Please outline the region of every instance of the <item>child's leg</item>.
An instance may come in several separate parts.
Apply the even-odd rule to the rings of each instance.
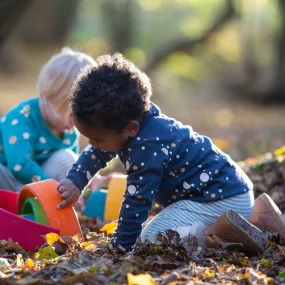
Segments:
[[[227,199],[209,203],[200,203],[187,200],[182,200],[172,204],[164,209],[152,220],[147,225],[142,232],[141,236],[142,242],[147,238],[152,241],[159,232],[163,232],[167,229],[173,229],[181,231],[182,236],[186,236],[194,230],[192,226],[194,223],[199,221],[205,225],[205,227],[212,225],[226,210],[231,209],[243,216],[245,219],[249,219],[252,213],[252,209],[254,204],[254,198],[253,191],[251,191]]]
[[[254,206],[252,215],[249,221],[260,229],[278,233],[280,233],[282,239],[285,240],[285,222],[283,218],[282,219],[282,214],[280,210],[273,200],[265,193],[263,193],[255,200],[255,204]]]
[[[143,230],[141,236],[141,240],[144,241],[147,239],[153,242],[159,232],[165,232],[166,229],[172,229],[176,230],[183,236],[191,234],[196,236],[201,246],[214,247],[218,246],[221,242],[234,242],[243,243],[246,250],[256,252],[262,251],[266,238],[261,231],[252,225],[239,215],[240,214],[247,219],[251,216],[254,199],[252,191],[223,200],[211,203],[199,203],[187,200],[179,201],[166,208],[153,219]],[[231,208],[234,211],[226,211]]]
[[[8,168],[1,164],[0,165],[0,189],[6,190],[10,190],[16,192],[18,192],[21,188],[23,185],[22,183],[18,181],[8,169]]]
[[[77,155],[73,152],[67,149],[63,149],[57,151],[50,156],[41,166],[47,175],[53,179],[57,180],[55,181],[60,181],[65,178],[67,173],[70,169],[71,168],[73,163],[78,159]]]

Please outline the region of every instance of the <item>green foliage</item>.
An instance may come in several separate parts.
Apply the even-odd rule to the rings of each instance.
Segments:
[[[278,8],[275,2],[266,0],[254,1],[241,0],[235,2],[235,8],[240,18],[232,22],[211,36],[210,40],[203,47],[199,46],[189,54],[178,52],[170,55],[164,62],[163,70],[178,78],[186,78],[195,82],[204,80],[207,76],[212,74],[229,64],[243,62],[247,49],[251,50],[250,54],[260,63],[273,62],[272,42],[279,26]],[[217,16],[224,8],[226,0],[210,0],[206,1],[190,0],[136,0],[132,13],[134,18],[133,38],[134,45],[126,48],[126,55],[143,69],[156,50],[162,49],[183,39],[193,39],[199,37],[210,27]],[[78,14],[78,19],[70,38],[72,42],[80,42],[79,47],[95,56],[110,51],[112,46],[105,29],[108,17],[102,14],[101,8],[103,1],[84,0],[81,4]]]

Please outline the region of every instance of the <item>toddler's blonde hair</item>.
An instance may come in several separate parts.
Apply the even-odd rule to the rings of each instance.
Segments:
[[[51,105],[56,112],[61,113],[67,112],[69,105],[69,92],[74,81],[80,73],[81,70],[88,66],[96,66],[96,63],[94,59],[88,55],[84,53],[72,50],[71,48],[66,47],[61,50],[61,52],[51,57],[51,58],[43,67],[40,72],[37,84],[37,87],[39,94],[40,99],[42,103],[46,103]]]

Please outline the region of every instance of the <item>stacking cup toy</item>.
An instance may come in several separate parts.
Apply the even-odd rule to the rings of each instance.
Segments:
[[[123,196],[126,190],[126,184],[127,182],[126,175],[116,174],[111,179],[108,186],[108,190],[94,190],[91,194],[87,201],[85,211],[85,215],[88,217],[92,217],[97,216],[103,221],[113,220],[117,220],[119,216],[121,205],[123,201]]]
[[[0,219],[1,223],[0,228],[0,239],[8,240],[9,238],[16,242],[25,249],[31,251],[35,250],[35,248],[44,244],[45,242],[44,236],[49,233],[56,233],[62,236],[73,236],[79,234],[83,238],[80,226],[75,211],[71,205],[59,210],[55,207],[62,201],[57,191],[57,187],[58,183],[54,180],[45,180],[42,181],[26,185],[22,187],[19,193],[15,193],[7,190],[0,190]]]

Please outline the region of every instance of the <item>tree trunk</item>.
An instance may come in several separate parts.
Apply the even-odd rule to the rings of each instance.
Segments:
[[[112,49],[112,52],[119,52],[124,53],[127,47],[132,46],[133,42],[133,34],[135,26],[135,22],[133,19],[135,6],[136,4],[134,0],[120,0],[122,1],[114,0],[103,0],[102,8],[102,12],[106,20],[105,23],[107,29],[106,32],[110,38],[110,45]]]
[[[80,0],[37,0],[27,15],[24,19],[19,32],[19,37],[24,41],[32,44],[39,45],[63,45],[76,18],[76,14],[78,5]]]
[[[279,39],[277,40],[276,49],[277,60],[276,65],[276,90],[274,90],[273,96],[271,96],[272,100],[278,102],[283,101],[284,103],[285,99],[285,1],[283,0],[278,0],[279,9],[280,13],[280,28]]]
[[[14,29],[23,15],[27,10],[32,2],[34,2],[34,0],[1,0],[0,3],[0,51]]]
[[[164,60],[172,53],[177,51],[181,51],[190,52],[197,45],[204,42],[215,32],[219,29],[236,15],[236,13],[234,9],[233,0],[227,0],[225,6],[222,10],[221,14],[217,16],[217,17],[213,24],[201,37],[194,39],[184,39],[179,42],[173,42],[175,43],[170,42],[169,44],[164,44],[165,48],[159,48],[154,55],[145,69],[145,72],[150,73]]]

